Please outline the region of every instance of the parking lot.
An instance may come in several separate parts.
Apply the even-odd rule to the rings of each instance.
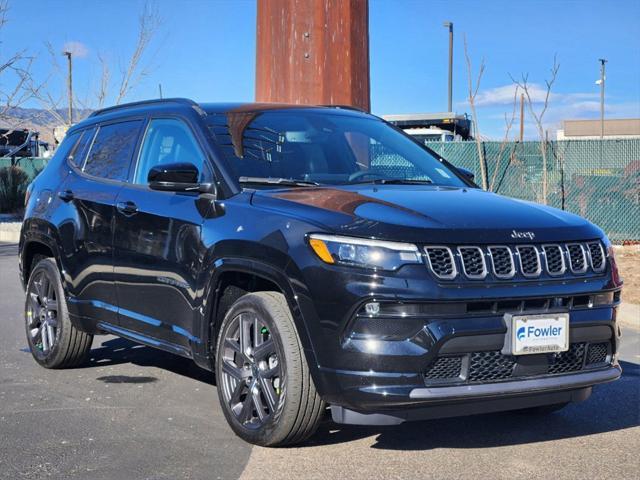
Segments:
[[[295,449],[253,448],[237,439],[226,425],[218,404],[213,376],[187,360],[109,336],[95,338],[90,362],[82,369],[51,371],[38,367],[26,349],[22,316],[23,294],[17,279],[17,246],[0,243],[0,478],[139,479],[261,479],[271,477],[280,479],[317,478],[327,479],[366,478],[426,479],[469,478],[480,479],[589,478],[640,479],[640,331],[626,327],[621,359],[624,372],[621,381],[596,388],[590,400],[542,418],[509,413],[439,420],[383,428],[343,427],[326,420],[311,441]]]

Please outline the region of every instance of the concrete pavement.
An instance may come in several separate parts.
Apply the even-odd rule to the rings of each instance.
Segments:
[[[187,360],[109,336],[95,338],[90,362],[86,367],[72,370],[50,371],[37,366],[26,349],[22,312],[24,296],[17,279],[16,246],[0,245],[0,479],[38,478],[71,479],[263,479],[272,476],[280,480],[309,478],[320,479],[496,479],[599,478],[640,479],[640,330],[625,327],[622,355],[623,378],[616,383],[596,387],[590,400],[542,418],[508,413],[438,420],[381,428],[343,427],[326,420],[309,443],[294,449],[253,448],[237,439],[226,425],[219,407],[212,376]]]

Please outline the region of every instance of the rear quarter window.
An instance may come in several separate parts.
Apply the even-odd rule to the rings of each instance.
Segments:
[[[86,160],[83,170],[86,174],[106,179],[123,181],[127,179],[130,166],[142,123],[141,119],[133,121],[128,121],[100,126],[94,140]]]

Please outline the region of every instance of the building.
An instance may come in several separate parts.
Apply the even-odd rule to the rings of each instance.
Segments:
[[[600,120],[564,120],[562,129],[557,130],[557,140],[590,139],[600,139],[602,129]],[[640,139],[640,118],[635,119],[606,119],[604,122],[604,139]]]

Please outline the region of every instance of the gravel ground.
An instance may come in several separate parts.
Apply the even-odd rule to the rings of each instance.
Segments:
[[[624,281],[624,286],[622,294],[623,301],[637,305],[640,304],[640,246],[635,245],[616,248],[615,256],[620,272],[621,276]]]

